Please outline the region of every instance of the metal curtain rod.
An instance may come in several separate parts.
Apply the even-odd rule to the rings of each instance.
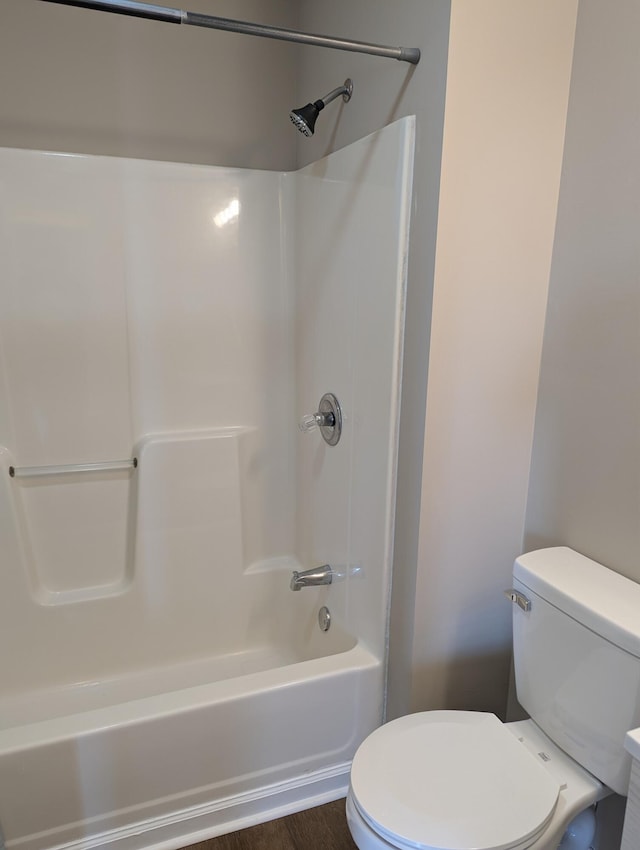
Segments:
[[[394,47],[295,31],[277,27],[251,23],[185,11],[178,9],[129,0],[43,0],[43,1],[138,17],[176,24],[190,25],[311,45],[392,58],[416,65],[420,59],[420,49],[414,48]]]

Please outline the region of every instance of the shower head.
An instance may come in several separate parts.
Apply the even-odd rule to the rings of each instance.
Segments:
[[[345,103],[351,99],[353,88],[353,84],[351,79],[347,78],[342,86],[338,87],[322,98],[290,112],[290,119],[299,131],[308,137],[313,136],[316,120],[321,110],[329,103],[341,95]]]
[[[323,100],[318,100],[313,103],[308,103],[306,106],[290,111],[290,119],[296,128],[305,136],[310,137],[314,134],[315,123],[319,113],[325,106]]]

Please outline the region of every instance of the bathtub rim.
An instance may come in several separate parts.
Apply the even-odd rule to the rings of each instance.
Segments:
[[[219,703],[260,694],[266,689],[273,690],[302,683],[310,678],[323,679],[354,670],[379,668],[383,663],[359,640],[354,647],[345,651],[219,681],[206,683],[85,711],[27,724],[8,727],[0,730],[0,757],[17,753],[25,750],[107,730],[116,727],[134,726],[168,717],[180,712],[188,713],[209,706],[214,702]]]

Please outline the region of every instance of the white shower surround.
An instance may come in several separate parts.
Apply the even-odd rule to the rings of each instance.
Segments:
[[[14,150],[0,150],[0,303],[0,542],[3,552],[0,627],[7,652],[0,659],[0,820],[8,848],[175,847],[341,795],[356,746],[383,717],[385,648],[390,581],[403,314],[414,126],[409,117],[293,175]],[[31,480],[10,478],[9,467],[117,460],[137,456],[137,471]],[[299,434],[296,423],[328,390],[339,396],[346,419],[342,441],[329,449],[317,433]],[[292,593],[287,586],[290,570],[327,562],[338,574],[334,585]],[[323,635],[315,623],[323,603],[333,612],[333,628]]]

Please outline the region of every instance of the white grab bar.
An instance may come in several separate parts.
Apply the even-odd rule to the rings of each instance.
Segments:
[[[139,459],[135,458],[124,460],[77,464],[17,467],[9,466],[9,475],[13,478],[29,478],[75,474],[115,471],[131,469],[136,470]]]

